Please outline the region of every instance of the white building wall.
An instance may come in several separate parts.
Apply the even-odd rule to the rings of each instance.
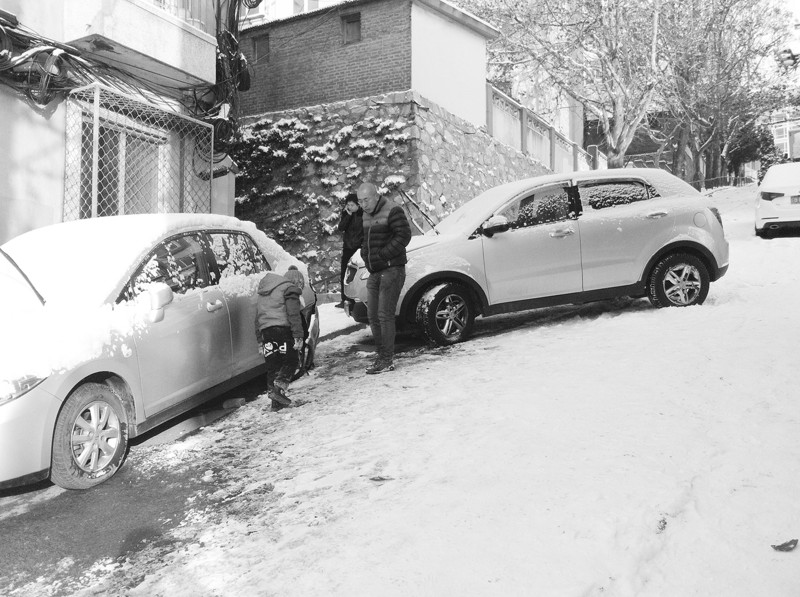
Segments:
[[[412,89],[456,115],[478,126],[486,125],[486,40],[484,36],[415,1],[412,5],[411,23],[412,27]]]
[[[0,243],[29,230],[60,221],[64,192],[65,109],[61,104],[35,109],[20,95],[7,86],[0,84]],[[51,35],[62,28],[63,12],[41,10],[37,3],[27,0],[3,1],[3,9],[16,15],[22,23],[44,35]]]

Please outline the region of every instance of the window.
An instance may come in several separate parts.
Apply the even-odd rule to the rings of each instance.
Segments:
[[[269,35],[261,35],[252,39],[253,49],[253,57],[255,63],[265,63],[269,62]]]
[[[114,126],[108,123],[102,123],[99,128],[97,155],[98,163],[97,216],[105,216],[123,214],[146,213],[155,211],[154,198],[158,196],[158,178],[160,159],[159,150],[165,139],[133,128]],[[87,151],[81,155],[80,218],[87,218],[92,216],[92,153]],[[93,129],[91,122],[84,122],[82,128],[82,147],[92,147]]]
[[[498,214],[506,217],[509,223],[510,228],[521,228],[564,220],[569,217],[569,197],[566,188],[560,187],[552,187],[537,191],[533,194],[515,201]]]
[[[99,84],[94,84],[71,91],[67,101],[63,219],[67,221],[107,215],[147,213],[210,212],[213,159],[213,127],[138,100],[124,96]]]
[[[238,275],[248,275],[267,271],[271,269],[266,259],[250,237],[244,234],[229,232],[215,232],[209,234],[211,249],[215,257],[219,278],[223,279]],[[216,282],[216,273],[211,271],[211,279]]]
[[[123,294],[123,299],[131,299],[146,291],[151,284],[159,282],[167,283],[176,295],[197,288],[208,287],[210,278],[207,264],[204,255],[204,244],[199,234],[190,234],[171,238],[160,244],[153,252],[132,278]]]
[[[344,38],[344,44],[349,44],[361,41],[361,18],[360,13],[354,13],[342,17],[342,23]]]
[[[656,194],[653,188],[652,196],[644,184],[634,181],[621,181],[579,184],[580,197],[584,210],[590,209],[597,210],[615,206],[624,205],[648,199]]]

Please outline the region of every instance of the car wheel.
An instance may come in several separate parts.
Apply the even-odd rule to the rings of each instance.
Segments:
[[[103,482],[112,476],[123,463],[128,447],[128,425],[124,407],[117,395],[106,384],[88,383],[77,388],[66,400],[55,426],[51,470],[51,480],[64,489],[86,489]]]
[[[651,273],[648,289],[650,302],[657,307],[665,307],[672,306],[681,307],[702,304],[708,295],[710,284],[710,279],[707,268],[700,259],[692,255],[679,253],[666,256],[659,261]]]
[[[450,283],[433,286],[425,292],[418,302],[416,312],[416,318],[426,337],[432,344],[441,346],[453,344],[464,340],[470,335],[474,321],[475,313],[469,292],[461,285]]]

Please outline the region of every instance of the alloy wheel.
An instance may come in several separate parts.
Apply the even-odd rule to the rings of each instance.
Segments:
[[[701,292],[702,285],[701,274],[697,268],[687,263],[678,263],[668,269],[663,278],[663,289],[666,296],[671,303],[678,306],[686,306],[694,303]]]
[[[88,404],[75,419],[71,434],[71,448],[74,461],[81,470],[92,473],[104,469],[114,457],[121,438],[121,426],[120,421],[110,404],[102,401],[95,401]]]
[[[441,300],[436,311],[435,318],[437,327],[445,338],[452,339],[461,335],[466,327],[468,319],[468,306],[464,298],[456,294],[448,294]]]

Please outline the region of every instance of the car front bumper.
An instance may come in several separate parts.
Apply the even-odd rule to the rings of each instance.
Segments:
[[[44,382],[19,398],[0,406],[0,488],[10,487],[36,481],[47,477],[49,473],[52,437],[61,402],[42,387],[49,381]]]

